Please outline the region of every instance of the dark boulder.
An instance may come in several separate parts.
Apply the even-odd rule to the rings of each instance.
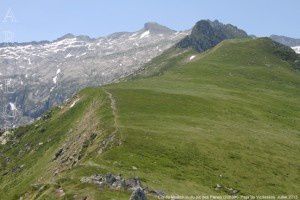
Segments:
[[[108,185],[112,185],[116,180],[116,177],[113,175],[109,173],[109,174],[106,175],[105,180]]]
[[[130,200],[147,200],[146,194],[145,193],[142,188],[138,187],[140,188],[138,188],[134,191],[133,192],[130,198]]]

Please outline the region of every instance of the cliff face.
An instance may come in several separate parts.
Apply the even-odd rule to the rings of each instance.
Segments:
[[[217,45],[217,44],[226,39],[243,38],[244,38],[248,37],[247,33],[244,31],[230,24],[223,24],[217,21],[202,20],[198,22],[197,22],[195,26],[194,26],[190,35],[186,37],[181,41],[177,44],[177,47],[184,48],[189,48],[189,47],[193,48],[199,52],[202,52]]]

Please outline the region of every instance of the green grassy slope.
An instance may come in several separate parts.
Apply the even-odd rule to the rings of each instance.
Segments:
[[[192,50],[183,51],[172,49],[152,61],[140,75],[130,80],[100,88],[87,89],[78,94],[79,102],[72,108],[68,105],[60,109],[56,109],[50,119],[38,121],[34,125],[16,130],[16,134],[24,132],[15,143],[0,147],[0,151],[6,156],[10,157],[12,161],[5,165],[1,164],[1,173],[10,172],[0,177],[1,199],[17,197],[26,192],[30,198],[55,198],[54,189],[60,186],[64,188],[67,197],[86,195],[93,199],[128,199],[129,193],[122,191],[116,192],[108,189],[101,191],[92,185],[81,184],[79,178],[97,173],[120,173],[127,177],[139,176],[144,184],[152,188],[162,190],[169,194],[191,195],[212,194],[227,194],[224,190],[216,191],[214,186],[219,185],[240,190],[240,194],[299,194],[300,134],[300,75],[289,58],[295,56],[280,49],[269,39],[226,40],[207,52],[198,54]],[[80,135],[86,135],[83,140],[87,146],[80,142],[75,143],[81,155],[79,162],[65,170],[65,166],[61,166],[52,160],[59,148],[73,138]],[[19,152],[26,143],[34,144],[36,150],[19,156]],[[25,162],[24,168],[15,174],[10,170],[15,166],[19,166]],[[34,183],[44,184],[44,189],[37,191],[30,185]],[[113,133],[114,139],[107,145],[102,145]],[[51,142],[45,142],[39,148],[37,144],[52,137]],[[63,170],[54,176],[52,172],[61,167]],[[3,155],[0,160],[5,164]],[[190,61],[192,55],[197,56]],[[40,134],[42,126],[44,131]]]
[[[292,193],[299,190],[299,185],[296,184],[299,179],[299,132],[300,128],[299,113],[300,81],[299,74],[288,63],[281,60],[274,52],[273,43],[267,39],[241,40],[225,41],[210,51],[189,62],[188,57],[176,63],[188,62],[173,67],[160,76],[114,85],[109,88],[117,100],[119,108],[122,132],[126,138],[125,143],[122,147],[109,152],[107,157],[122,163],[124,168],[130,168],[130,165],[138,165],[140,175],[156,186],[168,188],[170,193],[194,193],[213,192],[213,187],[218,183],[241,190],[245,194],[253,193],[268,194]]]

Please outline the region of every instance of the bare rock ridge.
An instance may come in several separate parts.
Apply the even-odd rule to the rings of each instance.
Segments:
[[[202,52],[215,46],[222,41],[226,39],[240,38],[244,38],[248,37],[247,33],[244,31],[230,24],[223,24],[216,20],[217,21],[204,20],[200,20],[202,21],[197,22],[195,26],[194,26],[190,35],[185,37],[184,39],[177,44],[177,47],[182,48],[193,48],[199,52]]]
[[[177,32],[165,26],[163,26],[155,22],[147,22],[149,23],[145,23],[144,28],[144,30],[148,31],[146,30],[148,30],[152,33],[170,34]]]

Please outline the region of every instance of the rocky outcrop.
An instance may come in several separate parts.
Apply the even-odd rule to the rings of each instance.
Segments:
[[[133,191],[137,189],[138,188],[142,187],[140,180],[136,176],[136,178],[127,179],[123,178],[121,175],[114,175],[109,173],[109,174],[104,175],[96,174],[98,175],[93,175],[89,177],[83,177],[81,180],[82,183],[90,183],[98,185],[101,189],[102,188],[105,186],[107,186],[112,189],[121,189]]]
[[[103,175],[99,174],[93,175],[89,177],[82,177],[81,180],[82,183],[86,183],[98,185],[99,189],[103,189],[103,188],[107,187],[114,190],[123,190],[132,191],[131,199],[134,200],[142,200],[147,199],[145,194],[160,198],[165,196],[164,192],[158,190],[154,190],[144,186],[143,185],[139,178],[137,177],[126,179],[120,175],[114,175],[110,173],[109,174]]]
[[[155,22],[147,22],[149,23],[145,23],[144,28],[145,31],[150,31],[150,33],[163,34],[172,34],[176,32],[176,31],[173,30],[165,26],[163,26]]]
[[[228,194],[231,195],[237,195],[240,191],[236,189],[224,186],[225,185],[218,184],[215,186],[215,190],[218,191],[223,191]]]
[[[204,20],[200,20],[202,21],[197,22],[195,26],[194,26],[190,35],[185,37],[184,39],[179,42],[176,46],[180,48],[192,48],[198,51],[198,52],[202,52],[211,48],[215,46],[222,41],[227,39],[240,38],[244,38],[248,37],[247,33],[244,31],[230,24],[223,24],[216,20],[217,21]]]
[[[14,134],[12,133],[14,132],[6,131],[0,135],[0,145],[5,145],[10,139],[10,137]]]

